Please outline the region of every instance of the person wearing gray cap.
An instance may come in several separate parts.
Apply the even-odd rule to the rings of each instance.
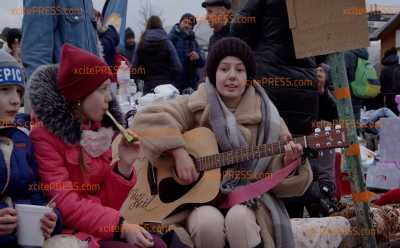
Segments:
[[[213,44],[220,39],[226,37],[230,36],[230,26],[231,20],[233,16],[231,9],[231,0],[206,0],[202,3],[202,7],[206,9],[207,12],[206,19],[213,30],[213,34],[210,38],[208,47],[208,51],[210,51]]]

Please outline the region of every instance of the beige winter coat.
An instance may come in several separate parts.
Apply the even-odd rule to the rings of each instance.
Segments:
[[[207,92],[204,84],[201,84],[196,92],[189,96],[180,96],[173,100],[149,106],[136,114],[131,129],[139,134],[142,149],[147,158],[151,161],[157,158],[166,151],[184,146],[184,142],[182,133],[200,126],[210,128],[208,120],[209,112],[209,105],[207,101]],[[234,113],[239,127],[247,142],[252,145],[256,145],[257,131],[262,119],[261,112],[261,98],[256,92],[253,86],[249,86],[243,95],[241,100]],[[308,161],[300,166],[294,176],[290,176],[271,191],[278,197],[302,196],[312,181],[312,173]],[[266,172],[274,172],[282,167],[282,159],[283,155],[277,155],[271,161]],[[256,211],[258,217],[263,216],[262,220],[258,221],[260,225],[264,227],[268,229],[270,234],[272,226],[267,224],[271,222],[271,220],[268,212],[263,210],[260,216],[260,211]],[[283,138],[289,134],[288,128],[281,118],[281,130],[279,136]],[[264,242],[268,239],[265,235],[269,235],[266,233],[262,234]]]

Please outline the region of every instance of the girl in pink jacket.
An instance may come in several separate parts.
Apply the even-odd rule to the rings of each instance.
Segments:
[[[111,71],[104,62],[97,57],[85,51],[67,44],[62,47],[60,64],[43,66],[38,68],[31,78],[31,87],[30,98],[34,112],[43,125],[33,130],[31,136],[42,182],[41,187],[50,198],[55,197],[55,201],[61,212],[65,226],[72,233],[81,240],[88,241],[90,247],[166,247],[159,238],[150,234],[138,225],[127,223],[120,215],[119,209],[136,181],[133,165],[138,153],[139,147],[137,143],[129,145],[123,141],[118,145],[120,161],[111,165],[111,145],[116,129],[109,118],[105,116],[106,109],[110,111],[114,117],[122,123],[122,115],[116,102],[111,95],[110,86]]]

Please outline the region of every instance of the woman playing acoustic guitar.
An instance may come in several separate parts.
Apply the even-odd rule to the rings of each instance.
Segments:
[[[147,107],[137,114],[132,125],[134,130],[141,136],[140,140],[143,153],[151,161],[159,158],[161,154],[168,152],[174,156],[178,178],[189,184],[197,180],[199,175],[187,151],[183,148],[185,144],[182,133],[197,127],[209,127],[215,135],[221,152],[248,146],[277,142],[279,140],[287,142],[290,133],[275,107],[261,87],[255,83],[249,84],[245,82],[254,82],[256,66],[252,51],[244,42],[235,38],[226,38],[217,42],[208,55],[207,68],[209,82],[200,85],[198,90],[189,96],[181,96],[171,101]],[[288,215],[279,198],[302,195],[311,183],[312,175],[308,162],[304,161],[296,171],[269,192],[244,204],[238,204],[227,210],[218,208],[212,204],[194,208],[186,218],[185,225],[192,238],[195,247],[223,248],[228,241],[231,248],[258,247],[294,247],[293,236]],[[244,185],[252,181],[249,177],[250,172],[266,173],[275,171],[299,158],[303,152],[302,146],[291,141],[285,145],[285,154],[233,165],[224,170],[220,188],[221,195],[227,194],[239,186]],[[231,173],[229,171],[245,171],[245,173]],[[156,134],[147,131],[158,130]],[[247,175],[242,177],[237,175]]]

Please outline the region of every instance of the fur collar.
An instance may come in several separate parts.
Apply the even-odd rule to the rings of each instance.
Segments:
[[[42,65],[32,75],[30,79],[30,99],[34,113],[47,129],[53,134],[68,144],[78,144],[81,137],[81,124],[78,120],[74,119],[68,109],[65,99],[58,90],[56,84],[58,65]],[[124,126],[124,120],[123,115],[114,96],[113,99],[109,104],[109,110],[114,117]],[[107,127],[112,127],[115,131],[117,129],[109,118],[110,117],[105,116],[102,122],[102,126]]]

